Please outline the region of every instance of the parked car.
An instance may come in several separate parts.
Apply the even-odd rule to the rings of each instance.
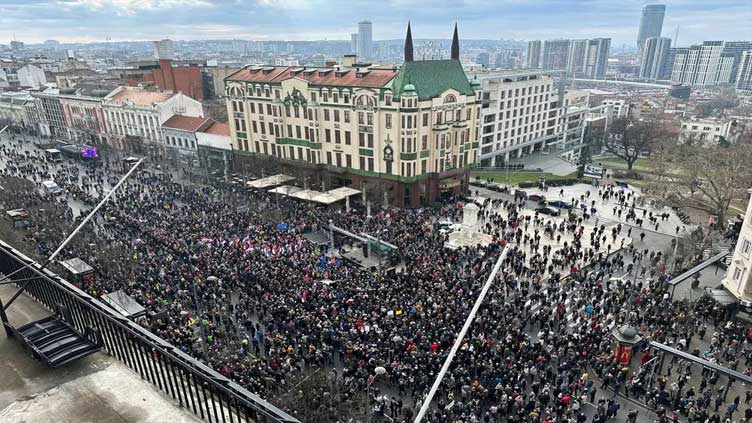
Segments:
[[[455,228],[460,225],[458,225],[451,221],[441,221],[437,223],[437,227],[439,231],[441,234],[445,234],[453,232]]]
[[[528,195],[527,200],[535,202],[542,203],[546,201],[545,196],[541,194],[531,194],[533,195]]]
[[[543,206],[545,207],[540,207],[535,209],[536,212],[552,216],[559,216],[560,214],[560,210],[554,207],[548,206]]]
[[[554,201],[548,202],[548,205],[554,207],[561,209],[567,209],[565,210],[571,209],[573,208],[572,204],[561,200],[556,200]]]

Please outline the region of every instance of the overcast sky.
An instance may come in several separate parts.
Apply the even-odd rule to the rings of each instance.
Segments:
[[[0,43],[7,43],[12,39],[33,43],[52,38],[64,42],[119,40],[150,40],[168,37],[176,40],[199,39],[305,40],[328,39],[349,39],[349,33],[357,31],[357,21],[367,18],[373,22],[374,40],[402,38],[407,20],[412,20],[414,38],[450,38],[453,22],[458,21],[461,39],[524,39],[612,37],[612,45],[634,44],[642,6],[650,2],[635,0],[329,0],[0,0]],[[752,40],[752,0],[669,0],[663,34],[672,38],[676,27],[680,24],[679,45],[685,45],[705,40]]]

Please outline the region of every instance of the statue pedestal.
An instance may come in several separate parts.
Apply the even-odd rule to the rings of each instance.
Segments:
[[[449,248],[455,249],[470,246],[475,246],[480,245],[484,246],[493,242],[493,237],[482,232],[478,220],[479,207],[473,203],[469,203],[463,207],[463,221],[460,230],[449,234],[449,238],[445,245]]]

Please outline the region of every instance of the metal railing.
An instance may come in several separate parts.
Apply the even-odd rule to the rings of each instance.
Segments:
[[[298,420],[205,365],[149,331],[113,311],[102,302],[87,294],[49,270],[39,270],[41,265],[0,240],[0,273],[7,275],[22,268],[13,279],[31,280],[25,293],[51,311],[56,310],[61,304],[68,310],[66,322],[83,334],[88,326],[101,332],[102,349],[120,361],[193,414],[210,423],[300,423]]]

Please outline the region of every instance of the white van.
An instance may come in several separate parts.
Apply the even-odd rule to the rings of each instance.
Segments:
[[[54,181],[50,180],[42,182],[43,190],[44,193],[54,195],[59,195],[63,193],[63,189],[57,185]]]

